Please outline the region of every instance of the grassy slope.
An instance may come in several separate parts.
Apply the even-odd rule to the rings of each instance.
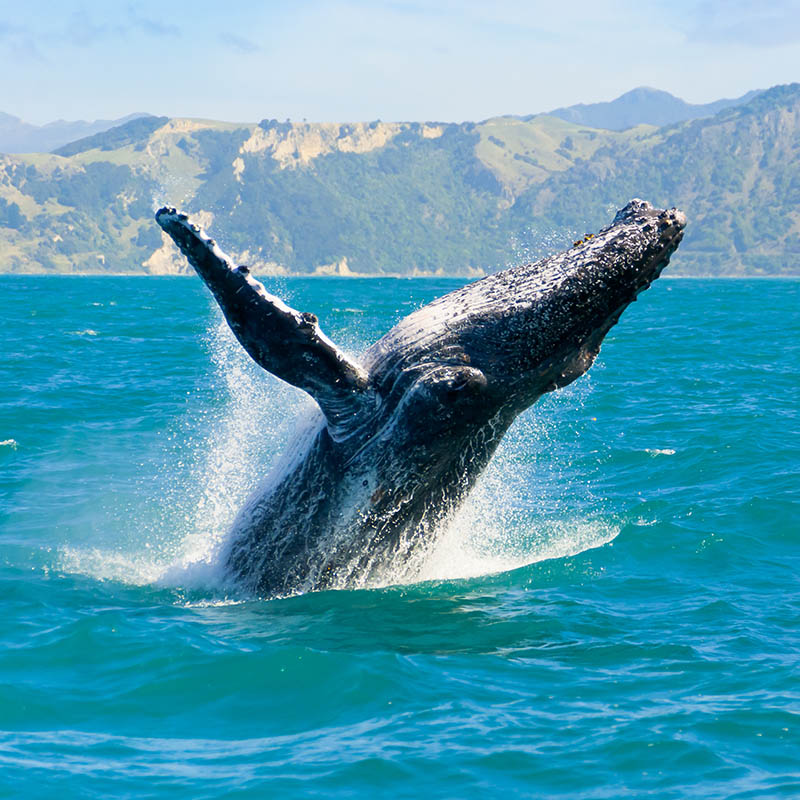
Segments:
[[[169,202],[197,213],[232,254],[258,268],[307,273],[346,260],[347,269],[364,273],[475,273],[566,246],[574,235],[607,223],[611,211],[635,195],[686,209],[692,223],[674,268],[685,273],[774,274],[797,272],[800,239],[800,85],[770,89],[746,105],[709,118],[658,129],[646,125],[623,132],[596,130],[542,115],[525,121],[504,116],[475,125],[390,124],[314,125],[265,122],[258,126],[198,120],[161,120],[158,126],[137,124],[69,146],[70,155],[0,156],[0,271],[177,271],[186,267],[164,243],[151,215],[158,202]]]
[[[575,165],[571,170],[553,176],[542,186],[533,186],[518,199],[513,212],[539,226],[570,224],[576,207],[582,209],[589,229],[601,224],[620,197],[643,196],[660,205],[677,205],[686,211],[691,222],[677,262],[684,272],[696,274],[797,274],[800,262],[800,85],[773,88],[741,108],[727,110],[710,119],[698,120],[657,130],[642,139],[612,142],[596,151],[592,159]]]

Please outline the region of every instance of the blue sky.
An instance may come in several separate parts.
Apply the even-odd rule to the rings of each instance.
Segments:
[[[787,2],[606,0],[547,3],[520,0],[423,2],[419,0],[383,2],[324,0],[209,2],[69,2],[0,0],[0,109],[37,124],[57,119],[115,118],[134,111],[254,122],[266,117],[318,120],[476,120],[499,114],[526,114],[575,103],[608,100],[640,84],[665,89],[693,103],[741,95],[747,90],[800,80],[800,0]]]

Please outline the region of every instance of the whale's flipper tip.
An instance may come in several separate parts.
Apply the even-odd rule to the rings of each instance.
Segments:
[[[170,206],[164,206],[156,212],[155,218],[160,227],[170,236],[214,295],[235,335],[251,357],[266,370],[311,394],[325,413],[333,436],[348,430],[354,425],[354,413],[369,405],[371,398],[369,375],[360,365],[342,352],[321,332],[315,314],[301,314],[267,292],[264,286],[251,275],[249,266],[237,266],[199,226],[191,222],[187,215]]]

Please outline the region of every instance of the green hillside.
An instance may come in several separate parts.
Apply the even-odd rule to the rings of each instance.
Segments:
[[[199,120],[141,118],[61,148],[60,154],[0,155],[0,270],[8,272],[98,272],[165,273],[185,270],[187,266],[153,223],[153,210],[165,202],[192,212],[239,261],[265,273],[479,274],[565,247],[578,234],[607,223],[613,210],[635,195],[686,210],[690,220],[686,240],[674,262],[673,274],[787,274],[800,272],[800,84],[770,89],[746,103],[711,117],[660,128],[641,126],[620,132],[590,128],[548,116],[491,119],[478,124],[398,123],[281,123],[272,119],[248,126]]]

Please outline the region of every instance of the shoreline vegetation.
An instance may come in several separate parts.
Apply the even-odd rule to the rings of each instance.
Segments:
[[[254,124],[142,116],[47,153],[0,155],[0,274],[185,274],[190,268],[153,220],[154,209],[164,203],[178,206],[215,237],[235,261],[266,277],[376,277],[475,278],[570,247],[572,240],[609,223],[616,209],[637,195],[658,205],[681,207],[689,219],[685,241],[670,268],[675,277],[757,277],[797,275],[800,270],[800,83],[768,89],[712,115],[661,126],[642,124],[621,130],[604,129],[550,115],[493,118],[479,123],[404,122],[304,123],[266,119]]]

